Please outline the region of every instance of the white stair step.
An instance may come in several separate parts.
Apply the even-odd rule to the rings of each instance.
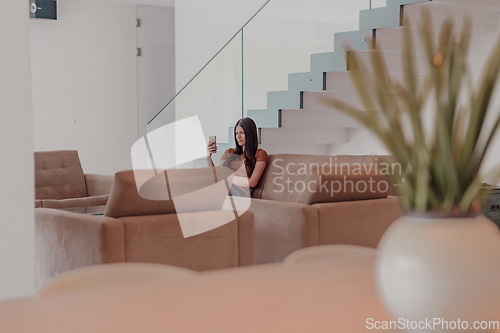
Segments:
[[[438,3],[446,3],[456,5],[462,5],[480,7],[491,7],[487,9],[492,9],[498,11],[500,11],[500,1],[498,0],[433,0],[434,2]]]
[[[308,127],[321,128],[344,127],[355,127],[362,126],[356,120],[342,112],[335,110],[321,110],[301,109],[295,110],[290,109],[281,111],[281,128],[302,128],[306,123]]]
[[[384,60],[388,69],[390,74],[403,74],[403,64],[402,53],[399,51],[381,51],[381,54]],[[426,73],[428,69],[428,61],[424,52],[414,52],[414,62],[416,70],[415,72],[418,76],[418,74]],[[372,50],[368,51],[352,51],[364,65],[365,69],[367,73],[374,73],[376,67],[372,66],[371,57]]]
[[[261,128],[261,145],[269,144],[278,145],[289,144],[293,145],[296,144],[334,144],[347,142],[349,137],[349,128],[323,128],[303,127],[301,128]]]
[[[338,71],[334,72],[325,72],[325,90],[330,91],[336,91],[340,92],[345,91],[353,91],[354,87],[351,78],[351,74],[347,71]]]
[[[400,51],[403,49],[404,32],[402,27],[395,27],[393,28],[388,28],[380,29],[376,30],[376,44],[378,48],[382,50],[395,51],[395,50]],[[413,44],[415,49],[420,50],[424,50],[421,35],[420,36],[421,31],[420,27],[410,27]],[[437,36],[439,31],[438,29],[433,29],[434,35]]]
[[[315,60],[310,64],[316,76],[326,71],[324,84],[326,91],[311,91],[301,86],[309,74],[305,73],[292,74],[290,90],[298,91],[303,90],[300,106],[303,109],[298,109],[297,100],[293,100],[294,105],[284,102],[293,97],[284,92],[277,95],[272,101],[272,109],[281,109],[279,117],[281,128],[260,128],[262,147],[270,153],[288,153],[321,154],[343,153],[352,154],[383,153],[384,149],[372,134],[355,120],[336,109],[329,107],[325,98],[329,96],[343,100],[362,109],[362,106],[352,82],[349,72],[344,71],[344,67],[336,64],[332,59],[339,59],[339,65],[343,63],[343,52],[338,48],[336,53],[321,55],[322,67],[314,68]],[[471,63],[475,64],[475,68],[484,63],[485,53],[495,44],[500,33],[500,0],[435,0],[431,2],[404,5],[403,20],[410,21],[413,39],[416,44],[415,57],[418,69],[417,74],[419,79],[423,78],[428,66],[426,58],[419,35],[422,7],[427,7],[432,17],[435,36],[438,36],[441,24],[445,19],[452,18],[455,22],[455,31],[459,31],[466,15],[471,17],[473,26],[470,52],[479,54],[471,57]],[[401,27],[376,29],[376,44],[383,50],[382,54],[390,70],[391,76],[399,80],[403,79],[402,54],[403,31]],[[370,51],[354,51],[367,66],[366,79],[373,77],[374,71],[371,65]],[[336,40],[345,35],[350,33],[336,34]],[[358,36],[358,31],[351,34]],[[313,60],[319,57],[312,56]],[[306,80],[305,85],[311,82]]]
[[[329,72],[325,73],[325,91],[346,92],[351,92],[355,91],[355,88],[351,78],[351,74],[347,71],[342,72]],[[400,81],[404,80],[403,79],[403,73],[395,73],[390,76]],[[416,76],[418,80],[417,82],[422,82],[424,75],[419,72]]]
[[[335,98],[340,99],[346,102],[351,104],[356,107],[361,107],[362,105],[357,95],[354,91],[348,92],[322,91],[324,92],[303,92],[302,103],[302,109],[324,110],[331,111],[335,111],[335,109],[328,105],[328,98]]]
[[[349,142],[335,145],[331,145],[329,155],[342,155],[346,154],[351,155],[362,155],[366,154],[373,155],[388,155],[390,154],[375,135],[365,128],[361,126],[360,128],[352,129],[350,134],[350,138]]]
[[[380,29],[376,31],[376,44],[379,49],[387,51],[401,51],[403,47],[404,33],[402,27],[396,27],[394,28],[390,28]],[[471,42],[478,40],[486,40],[491,39],[490,43],[496,39],[498,32],[494,31],[493,32],[473,31],[471,33]],[[414,47],[417,50],[424,50],[421,34],[421,27],[410,27],[411,34]],[[435,43],[437,43],[439,33],[439,29],[433,29]]]
[[[403,16],[403,21],[410,19],[410,26],[420,26],[422,23],[422,18],[421,14],[424,7],[428,9],[432,19],[434,29],[438,29],[445,20],[452,19],[458,32],[460,30],[465,18],[470,18],[472,21],[472,27],[475,32],[487,32],[496,31],[498,27],[498,22],[499,14],[497,11],[487,10],[481,10],[481,8],[476,6],[463,6],[445,2],[433,2],[420,3],[408,5],[404,7]]]
[[[347,92],[325,91],[320,92],[303,92],[303,104],[302,109],[321,110],[325,110],[335,112],[341,112],[329,104],[329,99],[334,98],[343,101],[353,106],[358,108],[363,109],[363,105],[356,92]],[[388,94],[393,94],[392,92]]]
[[[386,149],[373,134],[364,128],[358,128],[349,130],[349,142],[330,144],[311,144],[302,142],[298,144],[282,144],[264,143],[259,146],[266,151],[270,154],[286,153],[293,154],[322,155],[363,155],[367,154],[380,155],[388,155],[389,153]]]
[[[469,47],[469,52],[468,61],[473,73],[473,77],[477,77],[485,63],[490,53],[496,44],[495,43],[500,37],[500,30],[492,32],[472,32]],[[400,54],[403,41],[402,28],[390,28],[377,31],[377,45],[381,44],[387,59],[392,76],[397,78],[402,76],[402,59]],[[413,41],[417,45],[416,49],[422,50],[422,44],[418,34],[417,28],[411,30],[414,36]],[[413,54],[418,56],[417,63],[420,65],[425,64],[425,53],[418,52]],[[420,76],[427,71],[427,65],[420,66],[421,71],[419,71]],[[326,75],[326,82],[327,90],[331,84],[328,72]],[[347,77],[341,81],[347,86],[349,85]],[[435,41],[437,44],[437,38],[439,30],[435,29]],[[368,58],[365,54],[361,56],[366,60]],[[394,49],[393,51],[387,49]]]

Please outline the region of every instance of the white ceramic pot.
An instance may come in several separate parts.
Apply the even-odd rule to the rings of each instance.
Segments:
[[[376,275],[379,292],[385,305],[394,318],[405,324],[405,331],[431,331],[429,327],[436,328],[435,332],[444,331],[460,331],[451,327],[446,329],[438,325],[438,320],[455,321],[449,324],[457,326],[456,320],[473,325],[473,321],[500,320],[500,233],[498,227],[483,215],[471,217],[448,218],[422,217],[407,215],[397,220],[385,233],[379,245],[376,263]],[[423,326],[422,322],[433,321],[437,324]],[[476,332],[469,327],[468,332]]]

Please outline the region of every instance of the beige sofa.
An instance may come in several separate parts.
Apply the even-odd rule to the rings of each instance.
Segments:
[[[133,170],[116,172],[109,200],[103,215],[92,215],[63,210],[40,208],[35,209],[35,241],[36,255],[35,268],[37,286],[60,273],[80,267],[98,264],[122,262],[146,262],[175,265],[199,271],[248,265],[252,264],[253,226],[253,213],[247,212],[235,217],[233,210],[221,210],[220,195],[200,200],[194,195],[189,211],[178,211],[170,198],[157,198],[158,200],[148,200],[141,197],[137,189]],[[185,185],[185,190],[207,187],[219,183],[215,175],[224,178],[225,168],[208,168],[204,169],[180,170],[171,171],[170,185],[181,182]],[[180,222],[199,224],[201,228],[208,226],[211,230],[187,237]],[[160,180],[142,188],[146,191],[167,190],[161,180],[164,174],[160,172],[154,180]],[[218,227],[212,224],[218,221],[228,222]],[[145,175],[139,171],[136,175]]]
[[[269,155],[268,165],[258,185],[254,190],[250,211],[254,213],[254,263],[258,264],[282,261],[289,254],[297,250],[308,246],[330,244],[347,244],[376,247],[382,235],[391,223],[402,215],[399,198],[388,196],[392,191],[392,184],[401,181],[403,171],[401,167],[392,163],[387,156],[365,155],[348,155],[328,156],[285,154]]]
[[[108,199],[112,184],[113,176],[109,175],[84,174],[77,151],[73,150],[63,150],[59,151],[46,151],[34,153],[35,168],[35,207],[59,208],[80,207],[88,206],[105,205]]]
[[[192,199],[188,204],[189,210],[179,211],[167,197],[162,200],[148,200],[140,197],[136,185],[133,171],[126,171],[117,173],[104,216],[93,216],[49,209],[36,209],[37,281],[42,281],[64,271],[93,264],[129,261],[161,263],[202,270],[282,261],[290,253],[304,247],[325,244],[349,244],[376,247],[381,236],[389,225],[402,214],[398,198],[388,197],[390,188],[383,173],[376,169],[377,156],[323,156],[279,154],[269,156],[268,166],[253,194],[248,212],[240,214],[234,221],[216,229],[188,238],[183,237],[180,223],[186,216],[196,223],[204,224],[212,218],[224,217],[229,212],[220,210],[220,202],[205,193],[202,200]],[[206,186],[224,179],[226,174],[214,180],[213,175],[219,173],[221,168],[201,169],[179,170],[181,177],[170,177],[161,173],[152,179],[149,189],[171,190],[175,183],[187,183],[186,194]],[[354,185],[341,188],[331,187],[343,181]],[[148,197],[148,185],[141,188],[141,195]],[[372,184],[376,190],[363,189],[363,184]],[[248,199],[233,197],[235,204]],[[141,180],[148,179],[147,174],[139,174]],[[176,170],[169,170],[168,174],[175,174]]]

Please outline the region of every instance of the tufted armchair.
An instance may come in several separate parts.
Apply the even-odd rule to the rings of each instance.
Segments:
[[[77,151],[73,150],[63,150],[59,151],[53,151],[35,152],[35,207],[56,208],[66,208],[104,205],[107,203],[113,180],[113,176],[107,175],[84,174]]]

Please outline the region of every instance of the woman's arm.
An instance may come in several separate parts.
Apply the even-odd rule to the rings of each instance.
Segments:
[[[255,167],[250,178],[249,179],[249,185],[251,188],[256,187],[262,175],[266,168],[267,163],[262,161],[257,161],[255,165]]]
[[[256,187],[262,175],[265,170],[267,162],[259,161],[256,164],[254,169],[250,178],[239,176],[234,176],[232,182],[236,185],[244,187],[249,187],[251,188]]]
[[[210,166],[215,166],[213,161],[211,157],[211,155],[209,155],[206,157],[207,161],[207,165]]]

